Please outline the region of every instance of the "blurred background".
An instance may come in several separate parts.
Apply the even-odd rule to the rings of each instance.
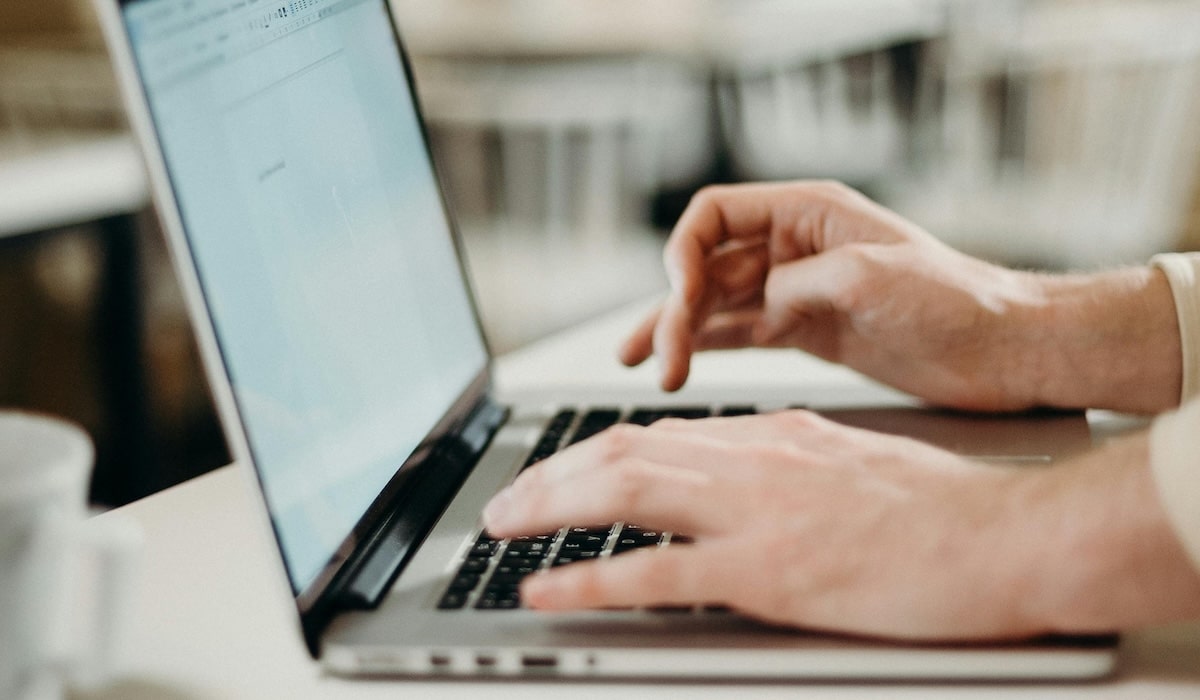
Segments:
[[[707,183],[811,177],[844,179],[960,248],[1003,263],[1041,269],[1089,268],[1142,261],[1158,251],[1200,248],[1200,0],[395,0],[397,17],[412,56],[436,156],[462,233],[488,336],[496,352],[511,350],[571,324],[665,289],[659,254],[666,233],[694,191]],[[224,464],[227,459],[182,303],[148,196],[139,154],[129,136],[109,63],[88,0],[5,0],[0,13],[0,404],[50,412],[82,422],[98,442],[98,464],[91,497],[98,505],[119,505]]]

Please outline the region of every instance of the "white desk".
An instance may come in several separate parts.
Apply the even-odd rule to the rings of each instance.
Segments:
[[[138,149],[131,136],[82,134],[77,136],[49,137],[30,143],[0,140],[0,237],[50,230],[60,227],[101,220],[140,211],[149,205],[148,184]]]
[[[697,685],[523,682],[459,682],[357,681],[324,676],[304,650],[291,603],[246,475],[237,467],[228,467],[115,511],[139,522],[146,532],[146,545],[126,679],[106,691],[77,695],[92,700],[159,698],[170,700],[204,700],[220,698],[455,698],[481,696],[504,699],[605,697],[756,698],[835,697],[845,698],[1010,697],[1018,693],[1024,697],[1167,698],[1200,698],[1200,624],[1138,632],[1125,637],[1121,674],[1113,681],[1079,686],[819,685]],[[610,349],[636,316],[627,310],[593,322],[501,359],[498,384],[510,394],[531,386],[595,386],[597,382],[647,385],[653,377],[650,367],[628,372],[610,358]],[[757,352],[705,356],[695,369],[692,392],[734,383],[810,386],[814,383],[860,384],[852,373],[792,354]]]

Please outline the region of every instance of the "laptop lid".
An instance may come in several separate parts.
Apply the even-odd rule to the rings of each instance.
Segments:
[[[160,210],[188,289],[213,383],[226,388],[221,421],[255,468],[301,615],[313,612],[360,550],[391,522],[394,537],[420,537],[410,525],[395,533],[394,510],[398,502],[434,509],[419,473],[443,469],[445,439],[463,428],[487,388],[488,354],[427,144],[405,56],[384,0],[118,0],[119,18],[105,11],[111,46],[131,49],[117,57],[134,111],[148,154]],[[455,445],[479,450],[486,438],[476,435]]]

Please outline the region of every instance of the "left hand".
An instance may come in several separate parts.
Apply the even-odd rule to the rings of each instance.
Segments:
[[[1024,472],[980,464],[913,440],[841,426],[803,410],[770,415],[697,421],[663,420],[646,429],[624,424],[565,450],[526,472],[484,511],[489,532],[505,537],[551,531],[565,525],[630,521],[649,528],[691,535],[695,543],[627,553],[609,559],[569,565],[530,577],[522,586],[522,599],[531,607],[548,610],[688,604],[724,604],[747,616],[790,626],[910,639],[1019,637],[1045,632],[1043,624],[1022,615],[1029,579],[1001,550],[1014,531],[1011,495]],[[1036,546],[1044,534],[1020,531],[1016,533]]]

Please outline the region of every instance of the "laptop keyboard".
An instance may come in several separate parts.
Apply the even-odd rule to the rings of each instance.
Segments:
[[[467,549],[454,577],[438,603],[439,610],[513,610],[521,607],[518,589],[521,580],[537,571],[589,560],[613,556],[644,547],[661,547],[690,541],[689,537],[676,533],[655,531],[627,523],[617,523],[607,526],[581,526],[565,527],[554,533],[506,539],[493,538],[481,531]],[[753,406],[727,406],[716,412],[707,407],[635,408],[627,412],[612,408],[596,408],[583,413],[569,409],[561,411],[549,422],[523,467],[528,468],[562,448],[590,437],[619,422],[647,425],[664,418],[696,419],[716,415],[725,416],[748,415],[756,412]]]

